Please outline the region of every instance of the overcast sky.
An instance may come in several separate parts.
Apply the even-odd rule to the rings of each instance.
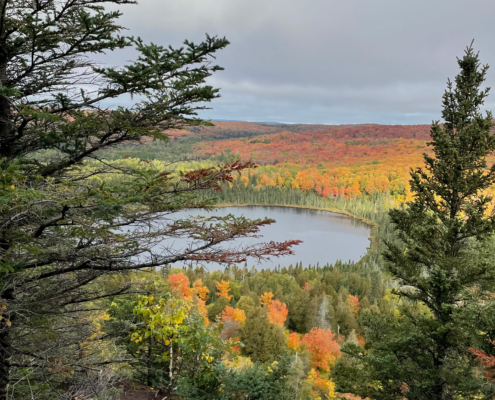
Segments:
[[[358,123],[408,124],[427,123],[440,118],[441,98],[447,77],[453,78],[458,70],[455,56],[461,56],[466,46],[475,38],[475,49],[479,50],[482,62],[494,65],[488,73],[487,86],[495,86],[495,0],[485,0],[248,0],[140,0],[138,5],[122,7],[122,24],[130,29],[128,33],[159,44],[179,46],[185,38],[199,43],[205,34],[226,36],[232,44],[218,54],[217,63],[226,68],[210,79],[211,84],[221,88],[222,97],[211,104],[213,108],[200,114],[203,118],[228,120],[339,124]],[[118,64],[122,58],[110,53],[104,60],[109,64]],[[495,110],[495,89],[487,104],[488,109]]]

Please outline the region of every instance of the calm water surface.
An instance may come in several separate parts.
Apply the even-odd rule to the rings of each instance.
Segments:
[[[296,239],[304,241],[293,248],[295,255],[278,258],[274,258],[270,261],[264,261],[258,264],[254,259],[248,260],[248,267],[255,265],[257,269],[266,268],[273,268],[279,265],[287,266],[302,262],[303,266],[332,263],[338,260],[345,261],[358,261],[366,252],[369,245],[370,226],[357,219],[340,214],[323,211],[285,207],[269,207],[247,206],[219,208],[207,214],[204,210],[192,210],[180,213],[180,219],[190,215],[213,215],[224,216],[231,214],[238,216],[244,215],[248,219],[266,218],[276,219],[276,223],[260,228],[260,234],[264,236],[258,239],[244,238],[235,241],[235,245],[269,241],[280,241]],[[218,269],[220,266],[211,263],[204,265],[210,270]],[[175,267],[183,264],[176,263]]]

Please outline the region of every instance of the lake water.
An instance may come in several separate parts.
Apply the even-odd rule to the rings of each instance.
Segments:
[[[192,210],[173,215],[183,218],[189,215],[213,215],[224,216],[231,214],[238,216],[244,215],[248,219],[266,218],[276,219],[276,223],[261,228],[260,233],[263,237],[258,239],[252,238],[244,238],[236,241],[235,244],[249,244],[266,241],[280,241],[296,239],[304,241],[293,248],[295,255],[271,259],[271,261],[264,261],[258,264],[256,260],[247,260],[248,267],[256,266],[257,269],[294,265],[300,262],[305,266],[320,264],[318,265],[333,264],[338,260],[345,261],[358,261],[366,252],[369,246],[370,226],[357,219],[340,214],[324,211],[285,207],[273,207],[245,206],[220,208],[208,213],[203,210]],[[221,266],[210,263],[204,265],[210,270],[217,269]],[[173,266],[180,266],[184,263],[177,263]]]

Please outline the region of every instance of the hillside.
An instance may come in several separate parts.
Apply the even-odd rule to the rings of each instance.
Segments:
[[[214,122],[215,126],[194,127],[184,130],[172,131],[170,142],[147,142],[138,146],[129,144],[116,149],[105,157],[113,159],[130,157],[151,160],[175,161],[180,160],[196,160],[202,162],[222,162],[239,158],[256,162],[260,167],[249,172],[245,171],[241,178],[246,188],[275,187],[300,190],[304,192],[313,191],[325,197],[345,197],[389,192],[403,202],[407,197],[410,168],[422,164],[422,154],[428,150],[426,143],[429,139],[429,125],[378,125],[374,124],[356,125],[293,125],[222,121]]]
[[[429,151],[427,144],[430,137],[430,125],[378,125],[374,124],[333,126],[329,125],[292,125],[239,122],[215,122],[215,126],[207,127],[195,127],[174,136],[168,151],[177,156],[185,152],[201,160],[213,159],[223,161],[239,157],[244,160],[254,160],[261,168],[244,174],[241,180],[247,188],[277,187],[302,190],[304,192],[313,191],[324,197],[345,197],[388,192],[400,201],[407,201],[409,192],[408,186],[410,169],[423,164],[422,154]],[[161,151],[155,145],[152,159]]]
[[[212,121],[213,126],[206,126],[189,128],[187,131],[174,131],[173,136],[188,136],[192,134],[205,138],[226,139],[236,137],[244,137],[266,135],[285,132],[300,133],[328,133],[337,139],[366,137],[375,138],[413,138],[425,140],[429,138],[429,125],[389,125],[367,124],[336,125],[302,124],[282,124],[268,123],[221,121]]]
[[[367,125],[362,127],[341,127],[318,131],[285,132],[257,135],[255,137],[229,138],[205,141],[195,147],[200,153],[220,154],[225,151],[238,152],[242,158],[251,158],[259,163],[266,164],[291,163],[303,165],[315,165],[321,163],[325,165],[367,162],[376,160],[393,158],[397,156],[408,157],[424,152],[429,129],[425,126],[415,130],[410,127],[402,127],[394,129],[388,126],[371,126]]]
[[[251,158],[260,163],[266,164],[291,163],[310,165],[321,163],[328,165],[339,163],[353,163],[373,161],[378,158],[385,159],[401,156],[411,156],[422,152],[429,137],[429,125],[396,126],[388,125],[344,125],[340,126],[322,125],[275,125],[241,122],[216,122],[214,127],[191,128],[185,136],[194,138],[202,143],[195,146],[196,150],[203,154],[207,153],[217,155],[225,151],[238,152],[242,158]]]
[[[185,141],[191,141],[193,153],[202,159],[215,158],[222,160],[237,156],[245,160],[250,159],[262,166],[244,178],[245,185],[256,187],[274,186],[308,191],[313,190],[319,195],[328,196],[355,196],[363,193],[384,192],[388,191],[404,199],[407,191],[408,173],[410,168],[419,165],[426,150],[430,127],[426,125],[398,126],[373,124],[332,126],[326,125],[274,125],[254,123],[219,122],[213,127],[193,128],[186,138],[175,139],[176,145]]]

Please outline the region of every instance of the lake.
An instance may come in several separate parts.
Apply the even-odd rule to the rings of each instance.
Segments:
[[[184,218],[188,215],[213,215],[224,216],[231,214],[238,216],[243,215],[247,218],[254,219],[265,217],[275,219],[277,223],[260,228],[261,238],[247,238],[236,240],[235,244],[249,244],[266,241],[280,241],[296,239],[304,241],[293,248],[295,254],[262,262],[258,264],[256,260],[248,260],[247,264],[250,269],[254,264],[257,269],[268,268],[273,268],[277,266],[287,266],[302,262],[303,266],[333,264],[338,260],[356,262],[366,253],[369,246],[370,226],[357,219],[345,215],[324,211],[287,207],[242,206],[244,207],[230,207],[220,208],[208,213],[203,210],[191,210],[175,214],[175,217]],[[212,263],[204,265],[210,270],[220,269],[220,266]],[[180,266],[184,263],[175,263],[174,266]]]

